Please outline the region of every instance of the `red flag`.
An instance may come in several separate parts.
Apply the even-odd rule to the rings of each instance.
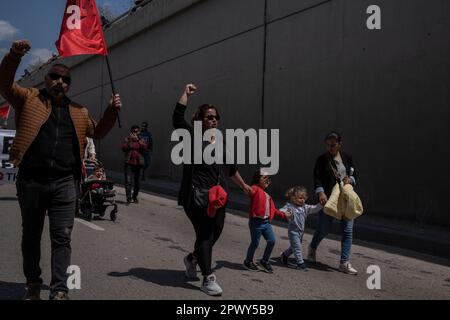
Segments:
[[[0,106],[0,119],[2,119],[6,121],[7,120],[9,116],[10,106],[8,105],[2,105],[4,106]]]
[[[66,57],[76,55],[90,54],[103,55],[108,55],[107,48],[103,33],[100,17],[95,0],[67,0],[67,3],[61,27],[60,37],[56,43],[57,48],[61,57]]]

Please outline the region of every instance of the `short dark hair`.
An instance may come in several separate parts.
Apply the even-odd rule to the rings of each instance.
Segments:
[[[218,109],[214,106],[209,104],[203,104],[198,107],[196,112],[193,114],[192,119],[192,123],[195,121],[202,121],[207,110],[211,110],[211,109],[215,110],[218,118],[219,119],[220,117]]]
[[[260,169],[259,169],[255,171],[251,181],[251,185],[259,184],[258,183],[262,176],[268,176],[268,174],[262,170]]]
[[[335,139],[338,143],[341,143],[342,141],[342,137],[339,133],[335,131],[332,131],[330,132],[326,135],[324,140],[326,141],[331,139]]]
[[[148,127],[148,123],[146,122],[142,122],[141,126],[144,127]]]
[[[130,129],[130,132],[134,131],[135,129],[139,129],[141,128],[137,125],[132,125]]]

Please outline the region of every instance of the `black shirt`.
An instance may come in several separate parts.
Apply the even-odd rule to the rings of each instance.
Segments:
[[[38,134],[25,154],[19,167],[21,176],[37,178],[57,178],[72,174],[79,177],[81,169],[81,162],[79,154],[79,145],[74,125],[70,115],[69,106],[70,100],[65,98],[62,103],[58,105],[52,99],[52,110],[48,120],[42,126]],[[45,91],[40,93],[46,95]]]
[[[193,166],[192,185],[198,188],[205,189],[209,189],[219,183],[224,189],[227,193],[229,188],[228,185],[227,178],[235,175],[237,171],[236,165],[232,164],[213,164],[209,165],[204,163],[200,164],[194,164]],[[187,170],[192,170],[192,165],[184,165],[188,167]]]

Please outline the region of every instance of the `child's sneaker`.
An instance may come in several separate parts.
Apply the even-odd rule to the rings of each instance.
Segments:
[[[288,256],[285,255],[283,251],[280,256],[280,260],[283,265],[287,266],[288,264]]]
[[[304,263],[298,264],[297,263],[296,269],[305,271],[309,271],[308,270],[306,263],[302,262]]]
[[[250,271],[259,271],[259,268],[255,265],[253,261],[251,261],[249,262],[245,260],[243,264],[246,269]]]
[[[204,278],[203,281],[201,288],[202,291],[211,296],[218,296],[222,295],[223,289],[218,285],[215,274],[212,274]]]
[[[263,271],[271,274],[272,272],[273,274],[273,269],[268,261],[260,260],[259,263],[262,268]]]

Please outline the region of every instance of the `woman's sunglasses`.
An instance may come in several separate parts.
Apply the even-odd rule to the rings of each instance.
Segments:
[[[220,116],[208,115],[210,116],[206,116],[205,119],[210,120],[210,121],[215,120],[219,121],[220,120]]]
[[[60,77],[63,81],[65,83],[69,85],[71,84],[71,78],[69,77],[60,75],[56,73],[49,73],[48,75],[52,80],[56,80],[55,81],[60,79]]]

